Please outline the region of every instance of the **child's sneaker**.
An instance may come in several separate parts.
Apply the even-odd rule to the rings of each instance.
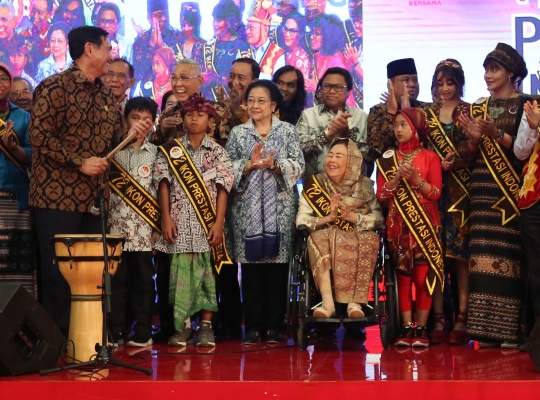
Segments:
[[[210,324],[203,322],[200,327],[197,333],[197,342],[196,346],[201,347],[215,347],[215,342],[214,333],[212,329]]]
[[[395,346],[406,346],[410,347],[411,346],[414,333],[412,324],[404,324],[401,331],[399,336],[396,340],[395,342]]]
[[[132,347],[145,347],[149,345],[153,344],[152,336],[150,334],[146,334],[138,332],[137,333],[136,331],[134,335],[130,337],[129,341],[127,342],[127,346]]]
[[[417,326],[414,330],[414,336],[412,339],[412,346],[415,347],[429,347],[429,340],[427,334],[426,327],[424,326]]]
[[[190,328],[184,328],[181,333],[177,331],[169,338],[168,343],[169,346],[180,347],[185,347],[192,334],[192,329]]]

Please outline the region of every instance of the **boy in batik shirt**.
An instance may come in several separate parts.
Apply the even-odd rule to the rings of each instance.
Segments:
[[[193,94],[182,107],[181,113],[184,125],[188,134],[178,139],[173,139],[159,148],[157,161],[154,172],[155,184],[158,190],[160,206],[162,211],[162,235],[156,243],[155,249],[170,255],[171,263],[169,290],[169,302],[173,304],[176,333],[170,337],[168,344],[172,346],[186,346],[192,334],[190,317],[201,311],[201,323],[197,336],[197,346],[216,346],[211,323],[212,312],[218,311],[211,253],[211,247],[221,246],[223,239],[223,230],[228,194],[232,187],[233,181],[232,163],[225,149],[211,140],[207,134],[215,117],[215,110],[211,103],[197,94]],[[201,191],[193,190],[193,180],[184,178],[186,165],[190,165],[193,175],[198,175],[199,182],[204,181],[204,185],[215,210],[216,218],[213,224],[203,226],[196,210],[194,202],[199,200]],[[175,169],[174,165],[184,162],[187,157],[189,162]]]
[[[120,345],[129,333],[133,320],[126,320],[126,303],[130,305],[137,322],[133,334],[126,343],[128,346],[143,347],[152,344],[151,323],[155,292],[153,279],[154,269],[152,258],[152,248],[159,235],[155,230],[160,228],[157,208],[156,191],[153,185],[153,171],[157,153],[157,147],[151,144],[146,137],[138,140],[116,154],[112,162],[109,177],[109,184],[111,188],[110,206],[108,225],[111,233],[122,235],[125,240],[121,262],[112,280],[112,302],[111,329],[114,345]],[[155,122],[158,107],[156,102],[147,97],[134,97],[125,104],[124,114],[129,128],[139,120],[147,120]],[[146,198],[144,202],[138,200],[142,195]]]

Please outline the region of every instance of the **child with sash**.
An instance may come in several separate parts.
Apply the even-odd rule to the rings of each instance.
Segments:
[[[169,302],[173,304],[176,333],[169,338],[168,345],[180,347],[186,346],[192,335],[190,317],[201,311],[201,322],[197,335],[197,346],[215,346],[214,334],[211,323],[212,312],[218,311],[213,267],[218,274],[223,265],[232,263],[225,248],[223,231],[228,194],[232,187],[234,178],[230,159],[225,149],[210,139],[207,132],[214,123],[215,110],[211,103],[198,94],[192,94],[183,105],[181,111],[183,122],[188,134],[179,139],[174,139],[159,147],[159,152],[154,171],[154,183],[158,189],[160,206],[163,213],[162,222],[162,235],[156,243],[155,249],[170,255],[171,263],[169,290]]]
[[[392,258],[397,271],[399,305],[403,327],[400,335],[394,344],[403,346],[428,347],[429,343],[426,331],[426,325],[431,305],[431,296],[435,290],[437,279],[443,288],[444,269],[444,256],[438,231],[441,225],[437,202],[441,194],[442,180],[441,161],[436,153],[422,147],[420,141],[428,132],[426,115],[422,110],[413,108],[404,108],[396,112],[394,119],[394,133],[399,144],[398,151],[388,150],[377,161],[379,172],[377,183],[377,196],[380,201],[389,201],[389,213],[387,219],[388,241]],[[416,288],[416,327],[414,329],[412,311],[412,283]]]
[[[159,235],[160,229],[160,213],[153,184],[153,170],[157,154],[157,147],[151,144],[147,139],[143,137],[117,153],[111,162],[109,180],[111,191],[108,225],[111,233],[122,234],[125,239],[121,262],[112,280],[112,300],[111,329],[114,345],[122,344],[124,335],[129,333],[132,320],[126,320],[126,304],[135,312],[130,312],[137,320],[134,333],[127,342],[127,346],[144,347],[153,343],[151,334],[152,328],[152,314],[155,295],[153,276],[154,272],[152,248]],[[138,120],[147,120],[155,122],[158,106],[154,100],[146,97],[134,97],[126,103],[124,113],[129,130]]]

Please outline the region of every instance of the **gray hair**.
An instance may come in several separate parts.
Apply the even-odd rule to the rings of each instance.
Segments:
[[[0,9],[1,7],[5,7],[9,8],[11,14],[11,18],[12,20],[15,16],[15,9],[12,2],[8,1],[1,1],[0,4]]]
[[[202,75],[201,74],[201,68],[199,64],[195,61],[193,59],[185,58],[184,59],[180,59],[176,64],[176,66],[181,65],[186,65],[184,64],[191,65],[191,70],[198,76]]]
[[[13,79],[13,83],[17,82],[18,81],[22,81],[26,82],[30,90],[33,92],[34,89],[33,86],[29,80],[25,78],[21,77],[14,77]]]

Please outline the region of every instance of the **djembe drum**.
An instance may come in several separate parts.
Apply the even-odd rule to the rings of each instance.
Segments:
[[[102,339],[103,316],[102,307],[102,282],[104,267],[103,238],[101,234],[64,234],[62,235],[55,235],[53,240],[56,262],[63,276],[69,284],[71,292],[71,306],[68,347],[68,361],[75,363],[89,361],[92,356],[96,354],[95,343],[100,343]],[[107,234],[108,268],[110,274],[114,274],[117,269],[124,241],[122,235],[116,234]]]

